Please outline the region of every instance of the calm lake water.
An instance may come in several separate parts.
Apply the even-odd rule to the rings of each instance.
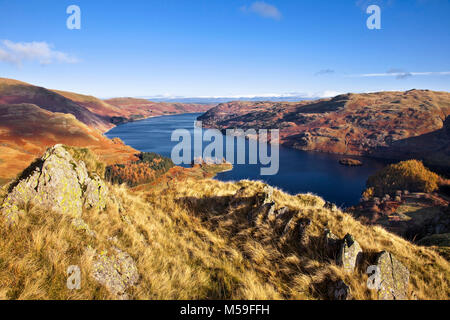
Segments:
[[[361,193],[364,189],[367,178],[376,171],[382,168],[387,163],[378,160],[363,158],[364,166],[360,167],[346,167],[339,164],[341,156],[311,152],[305,152],[279,146],[280,164],[278,174],[273,176],[260,176],[260,165],[235,165],[232,171],[217,174],[216,179],[223,181],[236,181],[244,179],[257,180],[262,180],[289,193],[294,194],[311,192],[320,196],[327,200],[344,207],[358,203]],[[171,142],[171,133],[177,129],[187,129],[193,132],[195,120],[202,114],[188,114],[158,117],[129,123],[115,127],[105,135],[110,138],[118,137],[134,148],[143,152],[154,152],[170,158],[172,149],[179,142]],[[209,142],[204,142],[203,147],[207,146]]]

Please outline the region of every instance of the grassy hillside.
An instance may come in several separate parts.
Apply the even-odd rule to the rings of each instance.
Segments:
[[[256,221],[254,225],[249,224],[248,214],[252,207],[252,199],[266,187],[261,182],[243,181],[236,183],[225,183],[209,179],[188,179],[131,190],[124,186],[108,186],[112,195],[105,211],[84,210],[82,216],[87,225],[80,229],[74,228],[69,217],[34,206],[28,206],[16,225],[8,225],[5,219],[0,219],[0,298],[15,299],[116,299],[113,295],[92,278],[93,249],[105,260],[112,259],[114,247],[128,253],[136,263],[139,281],[127,291],[130,299],[329,299],[328,289],[331,283],[341,279],[348,284],[355,299],[376,299],[376,293],[366,288],[367,276],[364,271],[373,254],[383,250],[391,251],[411,272],[408,298],[429,299],[448,299],[450,295],[450,263],[433,251],[413,244],[378,227],[364,226],[349,215],[338,210],[329,209],[321,198],[309,194],[289,195],[279,190],[274,190],[273,197],[277,208],[287,207],[299,217],[311,219],[307,242],[290,241],[279,233],[277,226],[267,221]],[[348,273],[325,254],[320,241],[325,227],[340,237],[350,232],[365,251],[365,264],[355,272]],[[82,286],[80,291],[70,291],[65,288],[68,265],[79,265],[82,272]]]
[[[92,112],[83,106],[56,92],[48,89],[10,79],[0,78],[0,104],[24,104],[22,103],[34,104],[43,109],[48,111],[75,115],[76,119],[89,126],[89,127],[98,129],[102,131],[106,131],[113,127],[109,120],[102,117],[94,111]]]

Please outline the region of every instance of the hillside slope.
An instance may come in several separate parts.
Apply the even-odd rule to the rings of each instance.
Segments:
[[[35,86],[15,80],[0,78],[0,104],[20,104],[25,103],[34,104],[45,110],[52,112],[56,112],[74,115],[78,120],[92,128],[98,129],[104,132],[112,128],[113,124],[106,118],[102,117],[79,104],[63,96],[56,92],[40,87]]]
[[[0,104],[0,179],[5,180],[13,178],[21,171],[27,167],[29,163],[44,152],[50,146],[59,143],[82,147],[88,147],[101,156],[104,161],[109,164],[122,163],[135,158],[136,150],[123,144],[118,140],[111,140],[105,137],[97,130],[91,128],[79,121],[72,114],[55,113],[45,110],[33,104]]]
[[[179,103],[155,103],[144,99],[124,98],[118,98],[106,100],[102,100],[95,97],[71,92],[47,89],[12,79],[0,78],[0,104],[14,104],[29,103],[34,104],[48,111],[61,113],[72,114],[80,121],[92,128],[95,128],[103,132],[107,131],[117,124],[161,115],[187,113],[204,112],[211,108],[212,105],[189,104]]]
[[[412,157],[425,160],[429,164],[450,168],[450,153],[447,129],[443,130],[445,120],[450,114],[450,93],[424,90],[411,90],[404,92],[384,92],[365,94],[348,94],[326,99],[296,103],[250,102],[235,102],[222,104],[210,110],[198,120],[203,120],[204,126],[222,129],[233,128],[251,128],[280,129],[282,143],[287,146],[306,151],[316,151],[352,155],[366,155],[394,159],[406,159]]]
[[[102,134],[116,125],[122,123],[154,116],[183,113],[201,112],[206,110],[212,106],[169,103],[153,103],[146,100],[127,98],[112,99],[112,104],[92,96],[83,95],[71,92],[51,90],[15,80],[0,78],[0,185],[8,179],[12,178],[27,166],[29,162],[42,153],[46,148],[57,143],[62,143],[77,146],[88,147],[98,154],[107,164],[123,163],[129,160],[135,159],[134,154],[138,152],[130,147],[124,145],[117,138],[113,141],[106,138]]]
[[[144,118],[164,115],[186,113],[198,113],[205,112],[214,106],[206,104],[167,103],[163,102],[156,103],[145,99],[127,98],[106,99],[105,102],[118,108],[121,112],[123,117],[134,120],[138,120]],[[116,118],[116,122],[121,120]]]
[[[80,159],[72,158],[70,150],[56,145],[23,173],[19,179],[0,193],[0,298],[13,299],[376,299],[380,298],[425,299],[450,299],[450,264],[432,250],[414,245],[378,227],[365,226],[318,197],[311,195],[289,195],[259,182],[243,181],[236,183],[225,183],[208,179],[188,179],[181,183],[169,183],[136,191],[106,184]],[[376,263],[382,268],[382,279],[392,290],[372,290],[367,287],[366,266]],[[67,268],[71,265],[79,266],[82,276],[81,290],[67,290]],[[70,188],[62,188],[68,181]],[[339,246],[346,254],[339,254]]]

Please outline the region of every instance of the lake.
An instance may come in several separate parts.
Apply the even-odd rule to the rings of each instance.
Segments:
[[[368,177],[386,165],[385,161],[367,158],[360,158],[365,164],[361,167],[348,167],[338,164],[342,156],[312,152],[307,152],[286,148],[280,146],[279,152],[280,162],[278,174],[273,176],[260,176],[260,165],[235,165],[232,171],[220,173],[215,178],[222,181],[236,181],[244,179],[257,180],[262,180],[291,194],[306,193],[310,192],[318,195],[331,202],[343,207],[350,206],[358,203]],[[201,113],[157,117],[124,124],[116,127],[105,134],[110,138],[118,137],[128,145],[143,152],[154,152],[167,157],[171,156],[172,148],[179,142],[171,142],[171,133],[177,129],[186,129],[193,132],[196,119]],[[207,147],[208,143],[204,142],[203,147]]]

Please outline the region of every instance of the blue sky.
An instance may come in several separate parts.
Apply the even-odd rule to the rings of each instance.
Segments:
[[[450,0],[280,0],[254,1],[228,0],[130,0],[126,1],[90,0],[0,0],[0,77],[12,78],[51,88],[66,90],[103,97],[124,96],[237,96],[301,94],[307,96],[324,96],[342,92],[360,92],[390,90],[406,90],[415,88],[450,91]],[[366,8],[373,3],[381,7],[381,30],[368,30]],[[75,4],[81,8],[81,30],[68,30],[66,7]]]

